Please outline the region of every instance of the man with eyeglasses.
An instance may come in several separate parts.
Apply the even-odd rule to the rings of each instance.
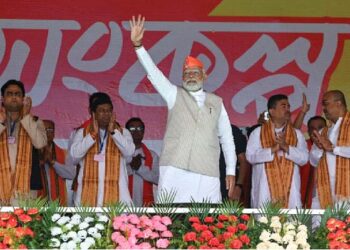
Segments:
[[[44,120],[44,123],[47,136],[48,143],[40,152],[40,163],[42,174],[43,189],[41,190],[40,195],[43,197],[47,197],[48,201],[53,201],[58,200],[60,205],[63,206],[72,205],[69,201],[69,197],[71,197],[71,190],[67,189],[66,184],[66,179],[72,180],[75,175],[75,168],[70,166],[66,166],[66,154],[65,150],[61,148],[54,142],[55,132],[55,123],[50,120]]]
[[[126,129],[121,128],[115,120],[115,115],[113,112],[113,105],[109,96],[105,93],[100,93],[93,101],[91,108],[92,120],[87,126],[76,131],[70,150],[71,156],[75,159],[79,159],[80,170],[78,177],[78,185],[76,194],[74,200],[75,205],[104,206],[113,204],[119,201],[126,203],[132,203],[128,188],[128,179],[126,167],[126,158],[132,156],[135,149],[130,132]]]
[[[144,137],[145,126],[143,121],[138,117],[133,117],[127,121],[125,126],[130,132],[133,138],[133,141],[135,145],[135,151],[132,157],[127,158],[128,163],[127,167],[129,178],[129,190],[133,200],[134,206],[148,206],[154,203],[153,187],[158,184],[159,174],[159,157],[155,152],[151,150],[142,142]]]
[[[13,80],[9,80],[1,87],[2,105],[0,109],[0,177],[2,181],[0,183],[0,204],[5,205],[11,204],[16,206],[18,199],[29,198],[37,198],[36,186],[41,188],[41,183],[37,183],[40,179],[39,171],[32,171],[38,165],[34,162],[36,159],[36,150],[44,147],[47,142],[44,125],[42,121],[30,114],[32,103],[30,97],[25,97],[25,92],[24,85],[21,81]]]
[[[219,167],[220,143],[224,153],[226,164],[226,187],[229,197],[233,197],[233,192],[235,184],[235,168],[236,162],[235,147],[229,118],[221,98],[203,90],[203,84],[207,77],[202,61],[190,56],[186,57],[183,67],[183,78],[182,87],[178,87],[170,82],[157,67],[150,56],[142,45],[145,18],[139,15],[136,21],[134,16],[130,22],[131,32],[131,41],[136,52],[138,58],[147,73],[148,78],[167,104],[168,110],[168,117],[162,152],[160,158],[160,176],[158,188],[158,196],[164,193],[176,192],[174,203],[187,203],[193,201],[200,202],[204,200],[214,203],[218,203],[222,201],[220,189]]]

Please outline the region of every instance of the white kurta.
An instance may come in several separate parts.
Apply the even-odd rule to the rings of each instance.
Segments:
[[[176,191],[174,203],[183,203],[190,202],[192,197],[194,201],[200,202],[204,199],[207,199],[214,203],[221,202],[220,182],[219,178],[204,175],[188,171],[172,166],[160,166],[160,175],[158,187],[158,197],[164,192]],[[136,50],[137,55],[140,62],[146,71],[148,78],[167,104],[168,110],[171,110],[175,104],[177,92],[177,87],[168,80],[157,67],[145,49],[142,47]],[[231,127],[228,115],[223,104],[218,122],[218,136],[225,158],[227,175],[235,175],[236,158],[235,149]],[[206,94],[203,90],[195,92],[189,92],[195,99],[200,108],[204,105]]]
[[[246,158],[252,165],[252,179],[251,202],[253,208],[260,208],[264,202],[271,200],[269,187],[265,169],[265,162],[272,162],[276,154],[271,154],[271,148],[262,148],[260,137],[261,127],[257,127],[251,134],[248,141],[246,153]],[[294,170],[291,185],[289,201],[289,208],[302,207],[300,189],[300,181],[299,166],[302,166],[308,162],[308,151],[306,142],[302,133],[296,129],[297,141],[297,147],[289,146],[289,153],[285,154],[286,158],[294,162]],[[276,134],[277,133],[281,132],[283,128],[275,129]],[[284,151],[279,151],[277,155],[282,155]]]
[[[341,116],[334,125],[328,129],[328,138],[335,147],[333,152],[326,152],[326,158],[328,167],[331,189],[332,197],[335,202],[335,191],[336,169],[336,156],[338,155],[346,158],[350,158],[350,147],[343,147],[337,146],[337,141],[339,134],[340,125],[343,118]],[[323,150],[317,147],[314,143],[310,152],[310,164],[316,168],[323,154]],[[312,208],[317,209],[321,208],[320,205],[317,190],[315,191],[312,201]]]
[[[129,164],[127,166],[128,175],[133,175],[132,199],[135,206],[143,206],[143,189],[144,181],[150,182],[157,186],[159,178],[159,158],[157,154],[153,151],[149,150],[152,156],[152,165],[151,169],[145,165],[145,159],[142,159],[140,168],[137,170],[133,170]],[[133,156],[140,154],[144,157],[146,156],[141,148],[137,148],[134,153]],[[126,162],[130,163],[132,161],[132,157],[128,157]]]
[[[119,149],[121,153],[120,164],[119,187],[119,200],[125,203],[130,204],[132,203],[128,188],[128,179],[126,167],[126,162],[125,157],[128,157],[132,155],[135,149],[135,145],[133,144],[133,140],[130,133],[127,129],[123,129],[123,134],[116,130],[112,138],[114,142]],[[76,206],[80,205],[82,190],[82,183],[84,171],[84,162],[85,156],[88,151],[95,143],[94,139],[88,134],[83,138],[83,133],[84,129],[79,129],[74,136],[70,151],[71,156],[76,159],[80,159],[79,163],[81,167],[78,177],[78,188],[76,193],[74,202]],[[98,174],[98,195],[97,206],[102,206],[103,204],[105,168],[105,161],[100,161],[98,164],[99,169]],[[105,134],[105,130],[100,129],[101,142]],[[105,153],[106,147],[106,138],[102,148],[101,153]]]

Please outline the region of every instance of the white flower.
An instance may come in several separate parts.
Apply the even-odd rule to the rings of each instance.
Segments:
[[[64,216],[60,218],[57,222],[57,224],[62,226],[63,225],[67,223],[69,220],[70,222],[70,218],[66,216]]]
[[[86,217],[84,220],[84,222],[89,223],[94,221],[95,220],[91,217]]]
[[[91,246],[95,244],[95,242],[94,238],[90,237],[88,237],[85,239],[85,243],[86,242],[91,244]]]
[[[271,218],[271,222],[280,222],[280,220],[279,216],[274,216]]]
[[[288,243],[292,241],[294,241],[294,236],[290,234],[287,234],[283,236],[282,241],[284,243]]]
[[[68,235],[67,234],[63,234],[59,237],[65,242],[68,241]]]
[[[71,231],[67,233],[68,238],[74,239],[74,238],[78,237],[77,233],[75,231]]]
[[[107,216],[103,215],[98,215],[98,221],[101,222],[105,222],[105,223],[109,221],[109,218]]]
[[[293,242],[291,242],[287,245],[286,250],[297,250],[298,249],[298,245]]]
[[[61,244],[60,249],[69,250],[70,250],[68,247],[67,243],[65,242]]]
[[[77,247],[76,243],[72,240],[67,243],[67,247],[70,249],[76,249]]]
[[[92,238],[99,239],[103,236],[99,233],[96,233],[92,235],[94,237]]]
[[[275,229],[281,229],[282,228],[282,224],[278,221],[272,221],[270,225],[270,227],[274,228]]]
[[[79,229],[81,230],[85,229],[89,227],[89,224],[88,223],[84,221],[84,223],[83,221],[80,225],[79,223]]]
[[[75,238],[72,239],[72,240],[77,243],[81,243],[82,241],[83,240],[78,237]]]
[[[261,223],[267,224],[268,223],[268,219],[267,218],[263,216],[264,217],[260,217],[258,221]]]
[[[104,230],[105,229],[104,225],[103,225],[99,223],[95,225],[95,229],[96,228],[99,230]]]
[[[269,241],[270,237],[270,233],[268,231],[264,230],[263,231],[260,236],[259,239],[264,242],[265,242]]]
[[[74,214],[71,218],[71,220],[79,220],[80,221],[81,220],[81,216],[78,214]]]
[[[295,230],[295,226],[291,223],[286,223],[285,225],[285,229],[289,231],[291,230]]]
[[[310,245],[308,243],[304,243],[306,244],[301,245],[301,248],[305,250],[310,250]]]
[[[275,249],[273,250],[282,249],[284,248],[276,243],[270,243],[269,245],[269,249]]]
[[[54,222],[58,220],[61,216],[60,214],[54,214],[53,216],[52,214],[51,220]]]
[[[71,230],[74,226],[74,225],[70,223],[66,223],[68,224],[64,225],[64,228],[68,229],[66,230]]]
[[[297,233],[296,236],[297,240],[299,238],[303,238],[307,239],[308,237],[307,232],[303,231],[301,231]]]
[[[92,235],[98,233],[98,229],[94,227],[90,228],[87,230],[88,234]]]
[[[80,249],[82,250],[89,249],[91,247],[91,243],[89,242],[85,242],[85,241],[80,244]]]
[[[85,230],[82,230],[78,231],[78,237],[83,240],[84,239],[87,237],[87,232]]]
[[[256,247],[257,250],[268,250],[269,248],[269,243],[265,242],[260,242],[262,243],[259,243]]]
[[[278,233],[274,233],[270,235],[270,238],[275,241],[279,243],[281,243],[282,239],[280,235]]]
[[[289,231],[288,231],[284,234],[286,235],[290,235],[294,237],[296,234],[297,233],[293,230]]]
[[[295,243],[299,246],[299,245],[303,246],[307,244],[307,239],[305,238],[298,238]]]
[[[56,236],[57,235],[62,234],[62,229],[59,227],[52,227],[51,229],[50,227],[51,234],[52,236]]]
[[[60,246],[60,241],[56,238],[52,238],[50,241],[49,246],[55,248]]]
[[[307,232],[308,230],[306,226],[304,225],[299,225],[298,228],[299,233],[301,231]]]

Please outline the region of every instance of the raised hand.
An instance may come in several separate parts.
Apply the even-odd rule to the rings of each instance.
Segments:
[[[30,112],[32,105],[32,101],[30,97],[26,96],[24,99],[23,104],[23,113],[22,111],[23,116],[24,116],[30,113]]]
[[[95,141],[98,135],[99,129],[97,121],[95,117],[95,113],[93,111],[92,114],[92,126],[90,128],[90,134]]]
[[[301,111],[305,113],[306,113],[308,112],[310,108],[310,104],[307,103],[307,99],[305,94],[303,92],[303,98]]]
[[[131,30],[131,40],[133,44],[134,47],[138,47],[142,45],[142,41],[144,32],[144,27],[145,17],[143,17],[140,15],[139,14],[137,20],[135,20],[135,16],[132,16],[132,20],[129,21]]]
[[[116,126],[115,123],[116,125],[115,119],[116,121],[116,114],[114,113],[112,113],[112,116],[109,123],[108,128],[108,132],[112,133],[114,130]]]
[[[313,135],[315,136],[315,141],[313,142],[317,145],[316,146],[326,151],[331,152],[332,152],[334,147],[330,140],[326,137],[319,134],[317,130],[313,131]]]
[[[0,123],[4,123],[6,120],[6,111],[4,107],[0,107]]]

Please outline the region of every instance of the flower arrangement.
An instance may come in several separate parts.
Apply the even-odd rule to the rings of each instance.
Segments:
[[[259,237],[260,242],[256,245],[256,249],[260,250],[269,249],[310,249],[309,243],[307,242],[308,238],[308,230],[305,225],[295,221],[287,221],[281,220],[279,216],[272,216],[270,220],[266,217],[263,216],[258,219],[257,226],[262,229],[262,231]]]
[[[3,212],[5,213],[0,213],[0,249],[6,249],[10,248],[17,249],[28,249],[27,242],[34,238],[34,231],[32,226],[37,222],[35,221],[40,221],[41,217],[38,213],[38,209],[34,208],[29,209],[26,211],[21,208],[17,208],[11,213]]]
[[[345,220],[342,220],[334,218],[330,218],[327,220],[326,227],[329,232],[327,235],[327,239],[329,240],[329,248],[332,249],[350,249],[350,216],[347,216]]]
[[[100,214],[85,217],[85,218],[78,214],[75,214],[70,217],[65,215],[61,215],[57,213],[52,215],[51,219],[53,223],[52,227],[50,228],[51,236],[50,242],[49,246],[53,248],[68,249],[79,249],[100,248],[104,248],[108,247],[104,244],[108,231],[105,225],[109,223],[109,219],[107,216]]]
[[[221,249],[230,248],[239,249],[244,247],[249,248],[250,238],[247,236],[246,232],[248,228],[247,224],[250,219],[250,216],[245,214],[241,215],[238,217],[234,215],[227,215],[221,214],[217,216],[206,216],[202,222],[199,217],[195,216],[190,217],[188,220],[191,224],[191,230],[184,235],[183,238],[184,245],[181,247],[191,249],[205,249],[209,248],[216,249]]]
[[[139,216],[135,214],[123,214],[113,218],[113,229],[115,230],[112,234],[111,238],[116,244],[118,249],[128,249],[132,248],[147,249],[153,248],[164,249],[168,247],[170,243],[170,239],[174,236],[168,227],[172,224],[172,220],[169,217],[156,215],[151,217],[145,215]]]

